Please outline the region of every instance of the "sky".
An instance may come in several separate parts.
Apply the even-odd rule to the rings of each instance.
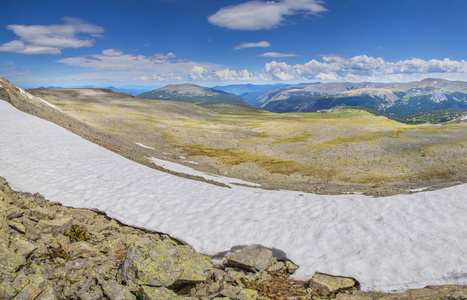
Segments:
[[[26,88],[42,86],[126,86],[130,85],[155,86],[188,82],[207,86],[252,83],[256,84],[349,81],[406,82],[430,77],[467,81],[467,38],[466,0],[278,0],[272,1],[218,0],[0,0],[0,11],[4,12],[0,21],[0,76]]]

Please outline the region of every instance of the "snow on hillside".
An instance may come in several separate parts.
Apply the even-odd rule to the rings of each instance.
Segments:
[[[167,233],[190,244],[203,253],[213,255],[239,245],[259,245],[285,252],[288,258],[300,265],[297,276],[310,278],[316,271],[335,275],[350,276],[358,279],[363,290],[393,291],[421,287],[431,284],[467,284],[467,184],[441,190],[380,198],[373,198],[360,195],[326,196],[287,191],[271,191],[238,186],[226,188],[178,177],[140,165],[85,140],[54,124],[21,112],[4,101],[0,101],[0,175],[5,177],[15,189],[43,194],[46,198],[69,206],[99,209],[127,224]]]

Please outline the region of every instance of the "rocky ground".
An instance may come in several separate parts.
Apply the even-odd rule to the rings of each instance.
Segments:
[[[191,247],[162,234],[129,227],[107,217],[103,214],[89,210],[64,207],[57,203],[50,203],[40,195],[12,191],[5,179],[0,178],[0,300],[7,299],[121,299],[231,299],[236,300],[259,299],[347,299],[467,299],[467,286],[432,286],[399,294],[384,294],[376,292],[360,292],[357,280],[320,274],[307,281],[296,281],[288,278],[298,267],[290,261],[277,261],[270,250],[245,248],[216,265],[210,257],[199,254]]]

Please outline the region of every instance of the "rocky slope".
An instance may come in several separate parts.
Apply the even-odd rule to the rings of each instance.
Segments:
[[[192,84],[179,84],[175,85],[171,85],[144,93],[140,94],[139,97],[145,99],[164,100],[188,102],[199,105],[226,105],[248,107],[250,106],[245,101],[233,94],[231,94],[221,91],[203,87]]]
[[[400,294],[385,294],[374,292],[360,292],[355,279],[318,274],[308,281],[296,281],[288,278],[298,267],[289,261],[278,261],[268,249],[245,248],[214,265],[210,257],[199,254],[191,247],[173,239],[166,235],[128,227],[91,210],[68,208],[56,203],[50,203],[38,194],[14,192],[5,180],[0,177],[0,285],[0,299],[36,299],[40,300],[65,299],[230,299],[238,300],[257,299],[287,299],[291,300],[332,298],[347,299],[467,299],[467,286],[433,286]]]
[[[467,109],[467,82],[450,81],[441,79],[427,79],[417,82],[391,84],[366,82],[362,83],[329,83],[291,86],[266,92],[253,101],[255,107],[275,112],[307,111],[308,112],[331,108],[337,106],[362,106],[377,111],[397,116],[402,116],[424,111],[430,111],[444,109]]]

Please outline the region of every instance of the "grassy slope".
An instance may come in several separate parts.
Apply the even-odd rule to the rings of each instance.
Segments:
[[[467,145],[467,124],[451,124],[446,126],[402,124],[381,116],[375,116],[363,110],[348,109],[324,113],[297,113],[279,114],[239,107],[202,107],[190,104],[165,101],[150,101],[134,98],[122,98],[108,94],[110,100],[76,101],[65,90],[53,91],[47,90],[41,95],[70,115],[108,133],[122,137],[134,143],[142,143],[156,149],[144,154],[184,163],[184,156],[200,165],[187,164],[200,170],[223,174],[228,173],[232,176],[261,183],[269,187],[293,188],[305,190],[312,189],[313,184],[326,183],[346,186],[345,191],[354,190],[347,185],[359,186],[356,190],[403,182],[415,186],[422,180],[456,178],[467,175],[467,167],[464,150]]]

